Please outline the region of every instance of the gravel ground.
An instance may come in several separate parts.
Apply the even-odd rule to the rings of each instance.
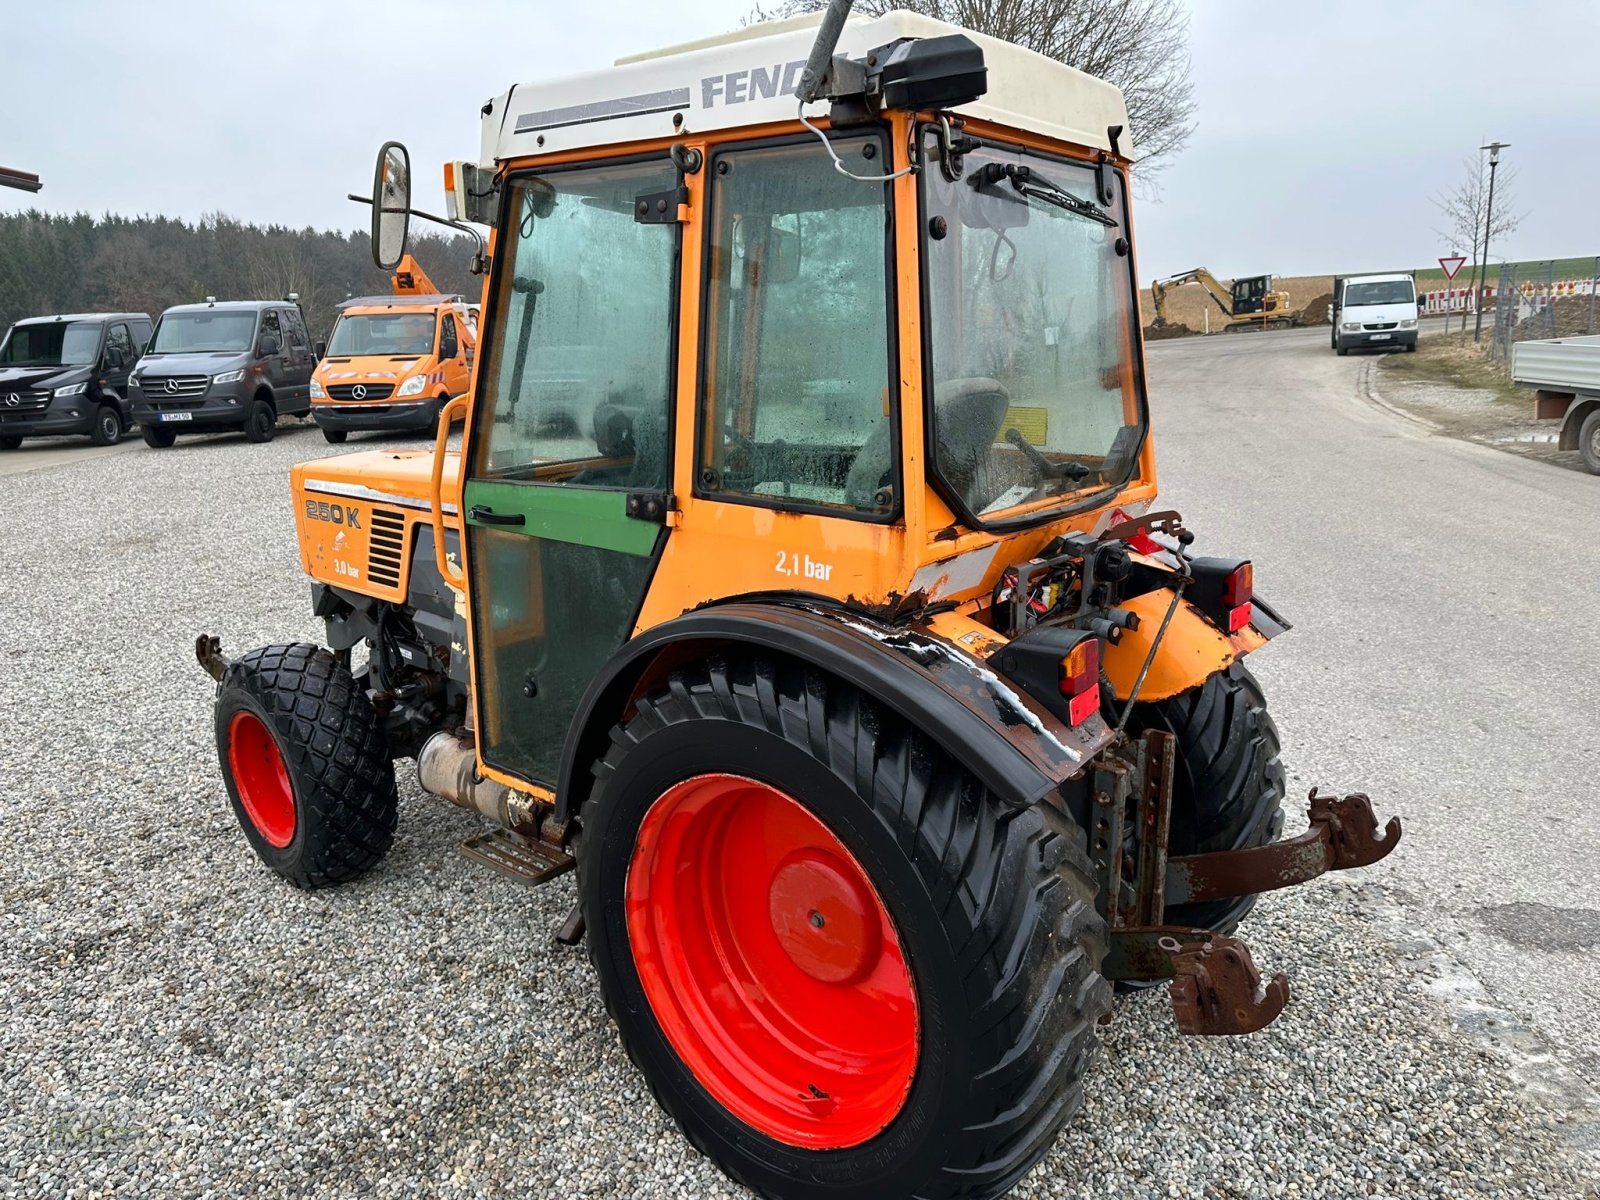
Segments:
[[[0,586],[0,698],[10,722],[0,753],[0,825],[8,835],[0,882],[0,1194],[11,1196],[394,1196],[743,1197],[663,1118],[618,1047],[582,952],[553,945],[549,935],[573,900],[571,877],[534,893],[466,862],[454,850],[479,821],[421,795],[403,768],[401,833],[386,863],[361,882],[331,892],[300,894],[276,881],[251,855],[228,810],[211,740],[210,685],[191,660],[195,633],[219,632],[232,652],[269,640],[316,637],[295,552],[285,468],[328,451],[315,432],[286,430],[268,447],[215,438],[0,479],[9,564]],[[1023,1197],[1599,1197],[1595,1161],[1578,1152],[1569,1114],[1534,1099],[1435,995],[1449,956],[1386,934],[1378,912],[1393,899],[1374,887],[1329,880],[1266,900],[1246,929],[1262,967],[1289,971],[1297,999],[1270,1030],[1249,1039],[1178,1039],[1159,991],[1122,1000],[1084,1106],[1048,1159],[1015,1193]]]

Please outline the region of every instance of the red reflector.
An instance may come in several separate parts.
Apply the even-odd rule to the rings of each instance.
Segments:
[[[1087,690],[1098,688],[1100,663],[1099,640],[1095,637],[1086,637],[1072,648],[1062,662],[1059,685],[1062,694],[1072,698]]]
[[[1162,546],[1151,537],[1141,528],[1125,540],[1127,546],[1135,552],[1149,556],[1157,555],[1163,550]]]
[[[1069,722],[1072,727],[1076,727],[1084,722],[1091,715],[1098,711],[1100,704],[1100,693],[1097,685],[1072,697],[1069,704]]]
[[[1246,561],[1229,574],[1223,588],[1223,602],[1228,608],[1233,609],[1249,603],[1253,596],[1253,565]]]
[[[1253,607],[1252,603],[1248,601],[1230,609],[1227,621],[1227,628],[1230,633],[1239,631],[1251,622]]]

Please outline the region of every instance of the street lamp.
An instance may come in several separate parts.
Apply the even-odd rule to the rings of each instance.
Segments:
[[[1495,141],[1479,149],[1490,151],[1490,183],[1486,209],[1483,254],[1484,267],[1477,292],[1476,316],[1474,335],[1475,343],[1481,340],[1483,296],[1482,285],[1486,280],[1489,251],[1489,242],[1492,224],[1495,174],[1501,149],[1509,148],[1509,144]]]

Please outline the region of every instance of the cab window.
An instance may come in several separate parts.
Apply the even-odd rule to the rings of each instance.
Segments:
[[[258,348],[266,338],[271,337],[282,351],[284,344],[278,313],[274,310],[268,310],[263,313],[261,327],[258,337]]]
[[[673,189],[679,176],[669,162],[655,161],[557,171],[513,181],[492,319],[496,328],[481,387],[493,412],[474,448],[476,477],[580,486],[662,488],[666,483],[673,326],[675,228],[635,220],[637,198]]]
[[[447,313],[442,316],[441,326],[439,358],[447,360],[456,358],[459,352],[459,347],[455,323],[452,315]]]
[[[713,158],[697,494],[720,499],[887,519],[898,506],[894,445],[896,404],[889,319],[893,298],[887,269],[890,230],[888,186],[851,180],[836,170],[824,147],[810,137],[799,143],[722,151]],[[881,170],[889,149],[882,137],[873,134],[833,139],[834,149],[856,175]]]

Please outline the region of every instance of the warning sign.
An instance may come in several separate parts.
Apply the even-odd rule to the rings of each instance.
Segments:
[[[1006,442],[1005,432],[1014,428],[1033,446],[1043,448],[1048,442],[1048,409],[1041,406],[1013,406],[1008,408],[996,444]]]

